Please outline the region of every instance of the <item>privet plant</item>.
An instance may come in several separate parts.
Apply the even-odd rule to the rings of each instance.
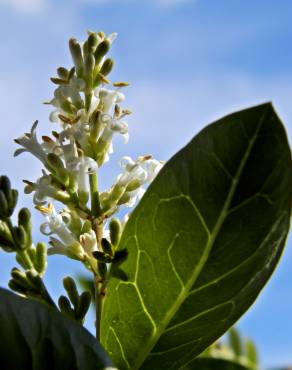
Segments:
[[[51,135],[37,139],[37,121],[33,125],[31,131],[15,140],[19,146],[14,155],[29,152],[42,162],[43,169],[37,181],[24,180],[26,193],[32,193],[35,208],[45,217],[39,231],[48,237],[47,243],[32,241],[30,213],[26,208],[21,209],[15,222],[11,218],[17,203],[17,193],[6,176],[0,178],[0,243],[3,250],[15,254],[18,267],[12,268],[9,286],[17,295],[1,288],[0,313],[0,357],[1,369],[56,369],[185,370],[240,370],[257,368],[256,354],[251,342],[240,350],[238,334],[231,328],[231,350],[213,343],[232,326],[252,304],[274,270],[283,250],[289,227],[292,195],[291,153],[284,128],[271,104],[267,103],[229,115],[206,127],[165,164],[145,154],[137,158],[123,157],[120,162],[121,172],[108,190],[98,188],[99,170],[111,157],[113,136],[120,135],[128,142],[127,116],[132,112],[122,106],[127,82],[111,82],[109,76],[115,62],[107,56],[116,35],[90,32],[84,44],[70,38],[69,46],[74,64],[73,68],[58,67],[57,76],[50,79],[56,86],[53,99],[46,103],[54,107],[49,120],[54,123]],[[55,303],[42,280],[47,266],[47,256],[58,254],[78,261],[91,273],[94,293],[78,290],[74,279],[68,276],[63,279],[64,293]],[[95,303],[96,319],[96,339],[82,326],[92,299]],[[123,206],[136,208],[121,219],[119,212]]]

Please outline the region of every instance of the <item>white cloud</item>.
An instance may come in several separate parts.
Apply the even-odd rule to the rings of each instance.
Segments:
[[[17,12],[24,14],[38,14],[44,12],[47,8],[48,4],[47,0],[0,0],[0,5],[2,5],[7,7]]]

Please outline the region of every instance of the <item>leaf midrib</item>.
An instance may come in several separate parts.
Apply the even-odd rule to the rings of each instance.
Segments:
[[[163,322],[160,326],[150,338],[147,344],[143,345],[143,350],[137,359],[131,370],[138,370],[145,360],[148,354],[150,353],[167,326],[177,311],[188,295],[189,292],[204,266],[208,258],[218,234],[223,224],[228,213],[228,209],[232,201],[233,196],[236,190],[237,185],[250,154],[267,112],[267,108],[259,121],[258,126],[254,133],[250,139],[245,153],[240,163],[237,171],[232,181],[231,186],[213,231],[210,235],[206,248],[199,263],[192,276],[179,295],[172,307],[167,313]]]

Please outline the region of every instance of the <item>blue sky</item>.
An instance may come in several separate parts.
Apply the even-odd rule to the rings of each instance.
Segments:
[[[53,87],[48,81],[58,66],[71,64],[67,47],[67,39],[72,36],[83,39],[87,29],[119,32],[119,37],[113,48],[112,55],[117,60],[112,80],[128,80],[131,84],[127,92],[127,104],[135,112],[129,120],[130,130],[130,143],[125,147],[121,140],[116,141],[111,164],[104,173],[103,186],[109,185],[118,172],[117,160],[123,155],[129,154],[133,156],[149,153],[160,159],[167,159],[183,145],[206,124],[232,111],[266,101],[272,101],[286,125],[290,142],[292,137],[292,24],[291,20],[292,4],[291,0],[211,0],[71,0],[0,0],[0,113],[2,128],[0,139],[1,172],[9,175],[17,188],[22,189],[21,179],[36,179],[40,171],[39,162],[24,155],[12,160],[12,154],[15,147],[12,139],[29,130],[34,119],[40,119],[40,133],[49,133],[52,127],[47,118],[50,109],[40,103],[52,96]],[[292,322],[291,318],[292,306],[291,281],[292,260],[291,237],[277,271],[254,306],[239,323],[240,329],[258,343],[263,365],[292,364]],[[76,263],[64,262],[62,258],[52,257],[52,266],[48,272],[47,282],[56,296],[62,289],[58,285],[61,278],[72,271],[80,270]],[[1,253],[0,283],[5,286],[14,258]],[[30,206],[31,199],[20,191],[20,205]],[[34,214],[35,234],[37,239],[42,238],[38,233],[39,217]]]

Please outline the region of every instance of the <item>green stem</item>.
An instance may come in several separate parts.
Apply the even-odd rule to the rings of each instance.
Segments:
[[[91,208],[92,216],[96,217],[100,216],[101,212],[101,208],[99,196],[98,187],[98,182],[97,173],[94,173],[89,175],[90,188],[91,194]]]
[[[107,276],[103,278],[101,278],[96,275],[95,276],[95,294],[96,314],[96,338],[99,342],[100,340],[100,335],[101,323],[102,313],[105,295],[106,293],[107,280]]]

